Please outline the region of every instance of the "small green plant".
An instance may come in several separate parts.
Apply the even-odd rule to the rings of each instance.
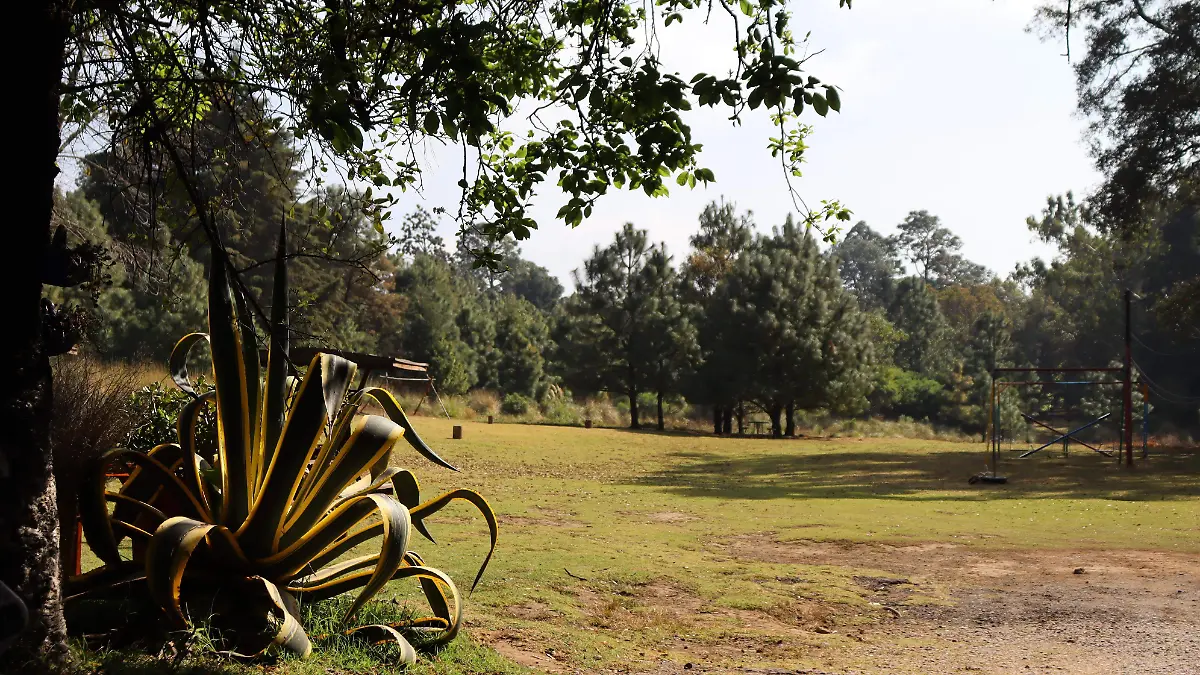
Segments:
[[[176,422],[186,406],[193,400],[193,396],[183,390],[164,387],[156,382],[133,392],[129,398],[129,407],[138,420],[123,445],[128,449],[146,452],[161,444],[173,442],[177,437]],[[216,446],[216,422],[213,409],[205,407],[197,420],[197,444],[200,449],[207,449],[209,455]],[[201,394],[211,391],[213,387],[200,377],[192,384],[195,391]]]
[[[175,629],[203,626],[220,651],[251,657],[276,644],[305,657],[311,650],[300,607],[361,589],[341,616],[338,631],[396,645],[402,661],[412,663],[417,655],[407,638],[416,635],[433,645],[452,641],[461,626],[461,597],[451,577],[427,565],[409,545],[413,529],[431,540],[425,520],[456,499],[476,505],[489,525],[491,547],[474,580],[477,585],[495,548],[497,529],[494,513],[479,493],[459,488],[422,503],[415,474],[389,465],[393,447],[402,440],[428,460],[453,471],[418,435],[392,394],[377,388],[349,391],[357,366],[337,356],[317,353],[300,379],[289,375],[286,302],[273,307],[265,372],[260,372],[258,343],[244,299],[232,284],[220,256],[214,256],[209,287],[209,334],[189,334],[178,343],[170,359],[171,376],[187,400],[175,415],[172,404],[154,408],[153,416],[175,416],[176,440],[142,451],[126,448],[109,451],[93,462],[80,495],[80,513],[87,541],[104,566],[69,581],[69,602],[135,586],[144,589]],[[419,580],[431,614],[383,624],[356,625],[352,622],[364,605],[394,578]],[[186,365],[190,348],[204,341],[210,344],[214,381],[211,389],[200,387],[188,377]],[[107,491],[106,467],[121,460],[136,467],[118,491]],[[200,422],[209,408],[216,417],[214,457],[204,458]],[[279,264],[273,297],[287,297],[286,266]],[[376,540],[378,553],[343,559],[356,547]],[[123,559],[120,543],[132,539],[133,560]],[[382,410],[386,416],[362,414],[368,404]],[[146,395],[157,405],[162,397],[153,391]]]
[[[504,396],[501,405],[501,412],[507,415],[518,416],[522,416],[528,414],[535,406],[534,402],[530,399],[520,394],[514,393],[509,393]]]

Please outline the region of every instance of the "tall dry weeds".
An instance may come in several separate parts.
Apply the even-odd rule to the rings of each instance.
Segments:
[[[53,365],[53,413],[51,435],[60,524],[60,548],[64,574],[73,573],[78,489],[87,463],[102,452],[120,444],[127,438],[137,421],[135,412],[130,405],[131,393],[143,385],[147,377],[146,368],[122,364],[107,364],[85,355],[65,355],[55,358]]]

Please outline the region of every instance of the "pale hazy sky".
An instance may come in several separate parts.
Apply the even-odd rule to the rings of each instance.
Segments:
[[[1048,251],[1025,230],[1024,217],[1039,212],[1048,193],[1085,192],[1098,181],[1082,140],[1083,122],[1076,117],[1072,74],[1061,44],[1045,43],[1025,32],[1038,0],[855,0],[853,10],[839,9],[837,0],[792,0],[793,32],[811,31],[811,47],[826,50],[807,64],[811,73],[842,88],[842,112],[822,120],[808,109],[802,118],[814,127],[803,178],[795,184],[811,206],[823,199],[839,199],[875,229],[889,234],[910,210],[927,209],[963,238],[965,255],[1004,276],[1017,262]],[[601,201],[592,217],[573,230],[553,218],[562,200],[551,183],[534,213],[541,228],[521,245],[524,257],[546,267],[569,287],[570,274],[598,243],[606,244],[626,220],[649,230],[652,240],[665,242],[678,261],[684,255],[703,205],[722,196],[753,212],[760,230],[769,230],[793,210],[780,168],[765,147],[772,127],[760,108],[738,129],[727,123],[727,112],[705,110],[691,116],[694,139],[704,144],[701,163],[715,171],[717,181],[706,189],[673,188],[669,198],[650,199],[640,192],[613,192]],[[730,30],[715,23],[704,27],[698,15],[660,32],[665,64],[686,74],[699,69],[719,75],[729,69]],[[407,194],[394,220],[417,204],[455,206],[461,154],[434,151],[422,195]],[[451,242],[455,227],[448,219],[442,233]]]

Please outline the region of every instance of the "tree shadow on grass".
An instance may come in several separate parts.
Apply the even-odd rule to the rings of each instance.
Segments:
[[[1002,452],[998,473],[1009,478],[1007,485],[968,485],[968,477],[986,470],[987,455],[982,449],[923,452],[885,451],[856,451],[839,448],[801,450],[789,444],[780,444],[777,453],[742,456],[711,452],[673,452],[665,469],[635,478],[633,483],[663,488],[680,495],[746,499],[807,498],[846,499],[973,500],[1015,498],[1102,498],[1141,501],[1200,497],[1200,449],[1163,450],[1130,470],[1117,465],[1116,460],[1091,453],[1065,457],[1049,455],[1018,459],[1016,452]]]

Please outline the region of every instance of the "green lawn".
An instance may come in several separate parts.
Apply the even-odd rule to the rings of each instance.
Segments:
[[[757,542],[785,547],[795,541],[920,543],[945,542],[989,549],[1135,549],[1200,552],[1200,454],[1193,450],[1158,454],[1129,471],[1094,453],[1042,454],[1023,461],[1006,451],[1000,469],[1011,481],[1004,486],[971,486],[966,478],[984,469],[984,445],[901,439],[772,440],[629,432],[624,430],[464,423],[464,440],[450,440],[450,421],[419,417],[415,421],[426,440],[462,471],[457,474],[432,466],[411,452],[399,452],[393,463],[416,470],[426,497],[453,487],[472,487],[487,496],[500,518],[500,542],[490,569],[466,606],[467,632],[452,649],[427,662],[417,672],[444,673],[520,672],[513,662],[484,645],[498,645],[502,654],[553,670],[622,670],[635,663],[687,663],[701,652],[706,663],[771,667],[805,663],[805,645],[823,635],[798,632],[776,641],[782,630],[833,621],[843,625],[879,623],[886,616],[853,577],[887,571],[812,561],[811,565],[745,553]],[[486,550],[486,527],[470,506],[454,505],[427,523],[440,544],[414,543],[427,562],[467,585]],[[344,654],[271,665],[279,673],[380,672],[375,661]],[[399,601],[415,595],[397,582],[388,592]],[[925,603],[948,602],[934,589],[923,590]]]

